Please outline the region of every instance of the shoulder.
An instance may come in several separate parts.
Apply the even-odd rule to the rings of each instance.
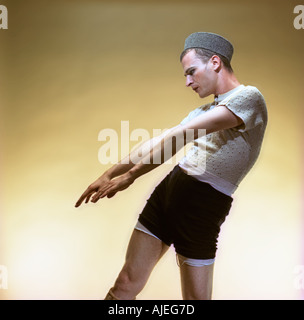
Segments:
[[[266,105],[265,100],[263,95],[257,87],[249,85],[248,85],[246,86],[245,86],[243,91],[240,92],[240,98],[246,98],[244,99],[257,103],[255,102],[259,102]]]
[[[240,94],[240,100],[242,101],[242,105],[245,111],[254,116],[259,117],[263,120],[264,123],[267,123],[268,114],[267,113],[267,108],[265,100],[263,95],[257,87],[248,85],[249,86],[245,86],[245,89]]]
[[[235,94],[228,97],[221,103],[229,109],[240,118],[242,119],[245,125],[245,129],[242,129],[243,131],[251,129],[262,123],[267,124],[267,111],[266,104],[264,98],[262,94],[256,87],[252,86],[243,86],[243,88]]]
[[[225,105],[233,107],[233,106],[237,107],[237,106],[241,107],[245,109],[251,109],[253,108],[261,111],[266,110],[266,103],[264,97],[258,88],[254,86],[253,86],[248,85],[243,87],[243,89],[239,91],[236,95],[232,95],[228,97],[226,101],[223,101]]]

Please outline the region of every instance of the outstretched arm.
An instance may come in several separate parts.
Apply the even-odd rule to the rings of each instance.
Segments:
[[[205,129],[207,134],[217,131],[236,127],[242,124],[242,120],[224,106],[219,106],[193,119],[184,125],[179,125],[169,130],[158,138],[157,142],[149,148],[145,156],[137,163],[130,162],[126,164],[119,163],[104,173],[102,176],[89,186],[76,203],[76,207],[80,206],[84,199],[88,202],[93,195],[91,202],[96,202],[100,199],[107,196],[108,198],[112,197],[118,192],[127,188],[140,176],[154,169],[174,155],[184,146],[189,142],[187,139],[187,130],[193,130],[192,141],[196,139],[200,136],[200,129]],[[152,159],[160,159],[156,164]],[[171,152],[164,152],[171,148]],[[174,139],[177,143],[172,143]],[[131,159],[131,153],[128,157]]]
[[[106,172],[90,185],[80,197],[76,203],[74,207],[79,207],[85,199],[85,203],[89,202],[89,201],[92,196],[92,201],[95,202],[99,199],[101,194],[102,194],[111,188],[115,186],[120,188],[118,191],[120,191],[128,187],[133,182],[132,177],[129,172],[140,160],[136,161],[139,154],[143,158],[150,153],[153,148],[167,135],[176,128],[174,127],[167,130],[160,135],[149,140],[143,143],[137,148],[119,162],[106,171]],[[117,191],[114,193],[107,192],[104,196],[110,197],[114,196]],[[117,177],[121,179],[115,178]]]
[[[207,134],[221,130],[233,128],[241,125],[243,121],[238,117],[234,113],[224,106],[217,106],[217,107],[203,114],[196,117],[183,125],[180,125],[171,130],[169,134],[162,138],[160,142],[155,146],[145,158],[129,170],[130,178],[133,181],[140,176],[152,170],[168,160],[169,158],[173,156],[183,147],[188,143],[198,138],[204,134]],[[153,162],[153,159],[158,159],[161,158],[161,162],[157,163]],[[192,130],[192,134],[187,136],[187,130]]]

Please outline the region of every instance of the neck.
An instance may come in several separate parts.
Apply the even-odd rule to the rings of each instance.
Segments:
[[[240,84],[235,75],[233,74],[235,73],[229,73],[228,71],[224,70],[222,70],[219,74],[216,89],[214,94],[216,95],[223,94],[235,88],[240,85]]]

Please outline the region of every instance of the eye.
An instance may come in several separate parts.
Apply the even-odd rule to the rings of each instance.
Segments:
[[[189,75],[192,76],[193,76],[196,70],[196,69],[192,67],[192,68],[187,69],[185,73],[185,77]]]
[[[195,72],[195,69],[194,68],[188,71],[190,72],[188,74],[192,76]]]

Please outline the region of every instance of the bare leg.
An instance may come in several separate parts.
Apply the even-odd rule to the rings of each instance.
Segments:
[[[184,263],[180,267],[181,278],[182,294],[184,300],[211,300],[212,293],[212,289],[213,273],[214,264],[200,267],[196,267],[190,266]]]
[[[136,295],[143,289],[154,267],[159,260],[168,249],[169,247],[161,241],[139,230],[134,230],[129,243],[126,255],[126,261],[112,289],[111,288],[112,298],[123,300],[128,300],[135,299]],[[110,299],[109,294],[105,299]]]

